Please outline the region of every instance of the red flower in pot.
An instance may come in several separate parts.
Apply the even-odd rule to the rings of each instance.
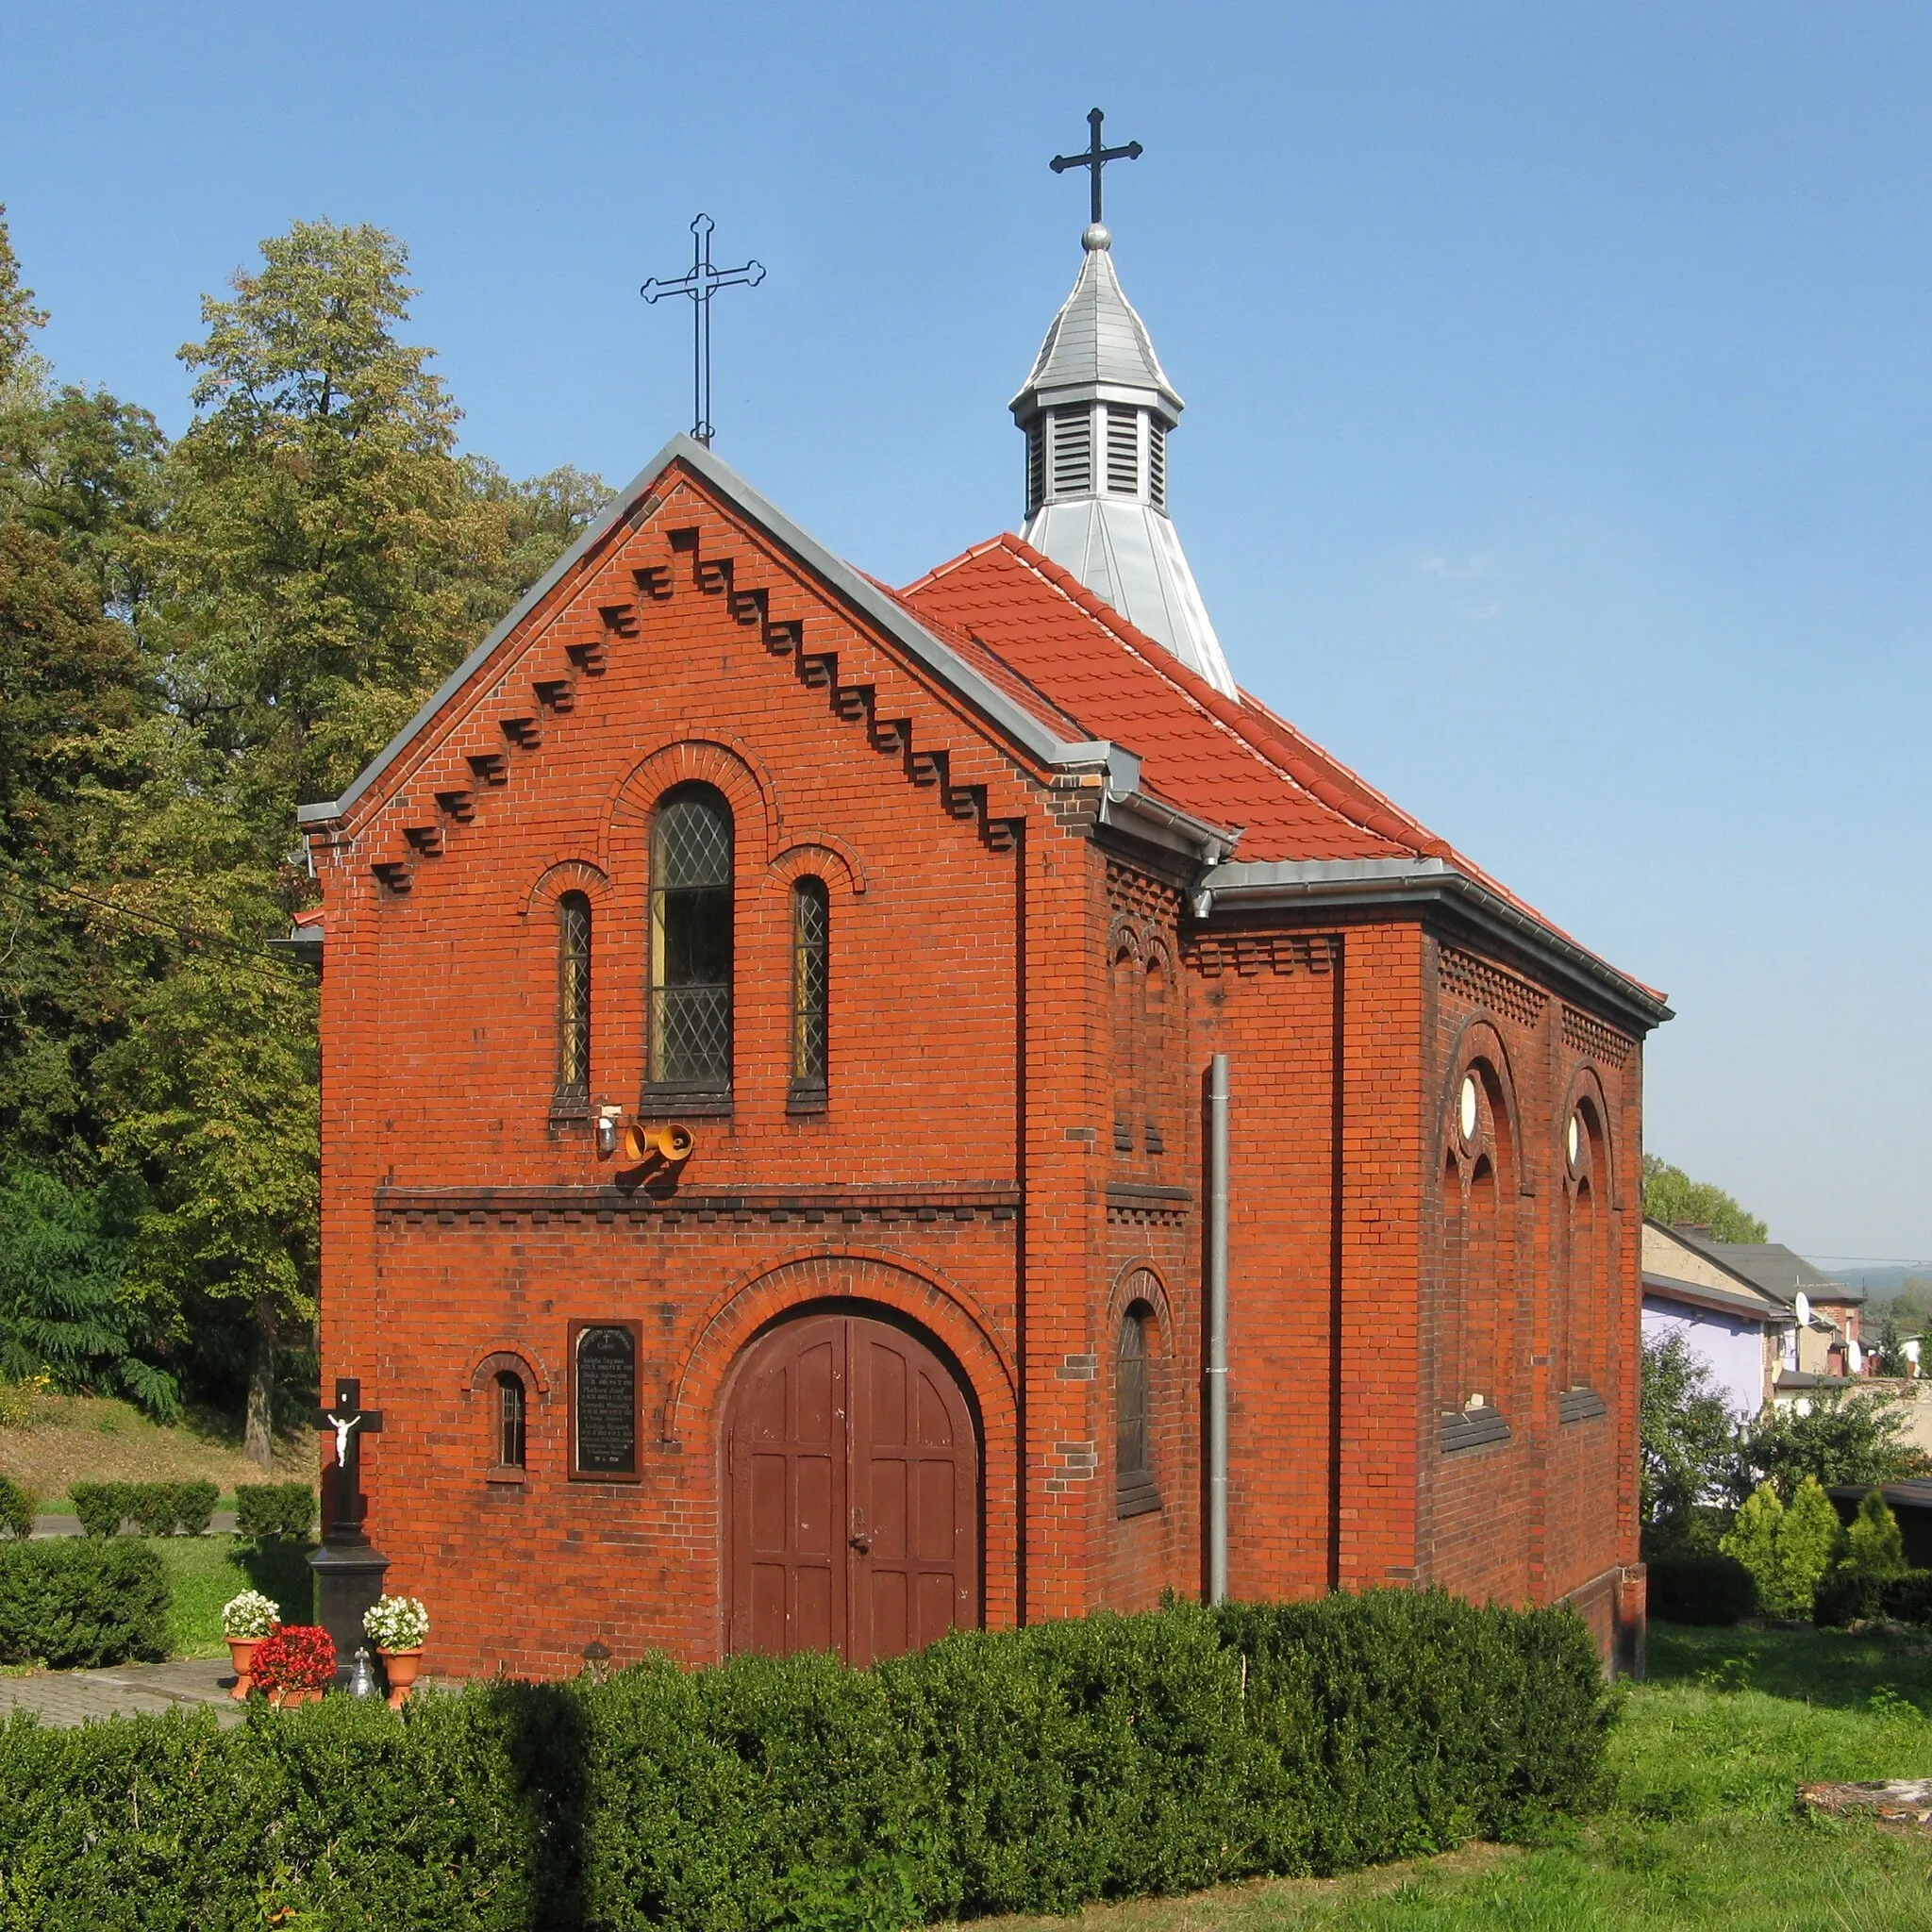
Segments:
[[[252,1683],[266,1692],[271,1704],[280,1707],[319,1701],[335,1677],[337,1653],[327,1631],[317,1625],[279,1625],[257,1646],[252,1661]]]

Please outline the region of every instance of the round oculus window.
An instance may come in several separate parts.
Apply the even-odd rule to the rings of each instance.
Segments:
[[[1474,1140],[1478,1124],[1478,1103],[1477,1083],[1474,1074],[1467,1074],[1461,1086],[1458,1106],[1458,1121],[1462,1138],[1466,1142]]]
[[[1573,1167],[1576,1164],[1581,1149],[1582,1140],[1579,1115],[1573,1112],[1567,1126],[1567,1157]]]

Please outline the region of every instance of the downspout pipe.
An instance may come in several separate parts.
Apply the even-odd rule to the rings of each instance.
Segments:
[[[1228,1572],[1228,1485],[1227,1327],[1229,1178],[1229,1062],[1225,1053],[1211,1056],[1208,1085],[1208,1205],[1205,1354],[1206,1357],[1208,1504],[1207,1566],[1208,1601],[1214,1606],[1226,1601]]]

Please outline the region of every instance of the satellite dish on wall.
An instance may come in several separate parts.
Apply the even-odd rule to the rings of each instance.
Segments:
[[[1795,1312],[1797,1321],[1800,1326],[1808,1326],[1811,1317],[1811,1309],[1808,1296],[1801,1291],[1795,1295]]]
[[[1862,1374],[1863,1362],[1863,1351],[1858,1341],[1855,1339],[1848,1339],[1846,1346],[1850,1371],[1854,1375]]]

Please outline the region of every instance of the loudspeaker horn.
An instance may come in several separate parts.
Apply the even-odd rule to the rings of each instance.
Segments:
[[[678,1163],[689,1158],[695,1145],[694,1135],[689,1127],[677,1122],[650,1126],[635,1122],[625,1128],[623,1139],[624,1151],[627,1158],[638,1164],[656,1158],[667,1163]]]

